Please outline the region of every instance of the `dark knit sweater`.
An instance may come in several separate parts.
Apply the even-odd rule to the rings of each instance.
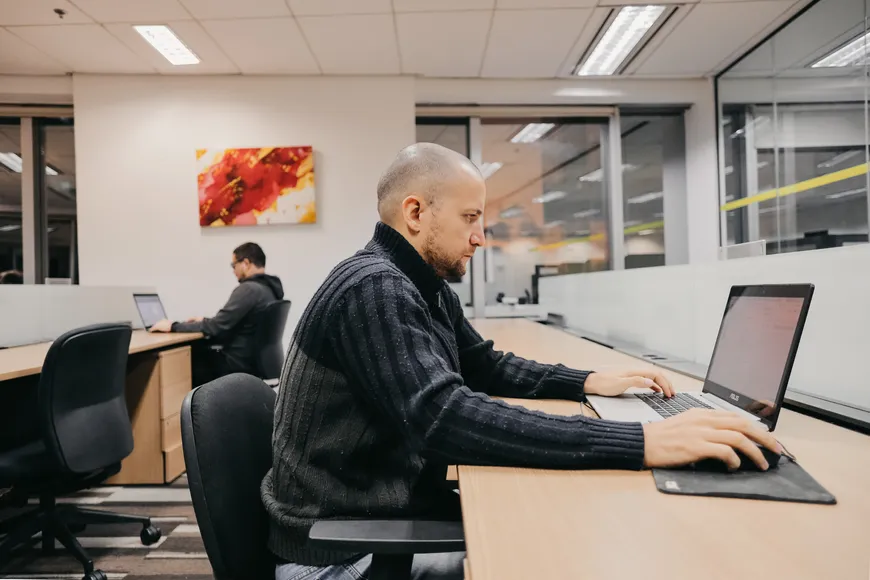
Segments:
[[[460,516],[457,498],[444,485],[447,464],[497,465],[548,468],[642,468],[644,443],[641,424],[595,420],[581,416],[552,416],[493,400],[493,396],[582,400],[586,372],[532,362],[494,350],[465,319],[458,297],[397,231],[380,223],[366,248],[337,266],[312,298],[296,329],[281,378],[273,437],[273,466],[263,481],[261,495],[271,520],[269,547],[280,559],[305,565],[327,565],[341,562],[353,554],[315,550],[306,545],[311,523],[320,519],[453,518]]]

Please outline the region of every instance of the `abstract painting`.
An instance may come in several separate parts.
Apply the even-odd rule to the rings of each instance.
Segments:
[[[303,224],[316,222],[316,211],[314,153],[311,146],[252,148],[216,150],[200,149],[196,151],[198,179],[199,213],[200,226],[204,227],[260,225],[265,224]]]

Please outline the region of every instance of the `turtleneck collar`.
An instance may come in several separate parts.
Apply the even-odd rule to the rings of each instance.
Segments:
[[[426,299],[433,299],[444,286],[444,281],[409,242],[396,230],[382,222],[378,222],[372,239],[367,248],[371,250],[377,249],[385,253],[389,258],[414,284]]]

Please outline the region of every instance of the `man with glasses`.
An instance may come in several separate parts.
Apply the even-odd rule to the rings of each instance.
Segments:
[[[202,332],[208,340],[208,346],[221,345],[222,349],[204,348],[193,354],[193,379],[195,385],[200,385],[230,373],[241,372],[255,374],[254,336],[259,312],[271,302],[282,299],[284,295],[282,284],[279,278],[265,273],[266,257],[261,247],[255,243],[248,242],[236,248],[233,252],[231,266],[239,283],[224,306],[213,318],[192,318],[184,322],[160,321],[151,328],[151,332]]]

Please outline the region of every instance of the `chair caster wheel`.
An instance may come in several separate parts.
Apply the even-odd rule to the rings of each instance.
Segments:
[[[95,570],[90,573],[85,575],[82,580],[108,580],[106,574],[100,570]]]
[[[144,528],[143,528],[140,534],[140,539],[143,545],[148,546],[152,545],[159,541],[162,535],[162,533],[160,529],[152,525],[150,525]]]

